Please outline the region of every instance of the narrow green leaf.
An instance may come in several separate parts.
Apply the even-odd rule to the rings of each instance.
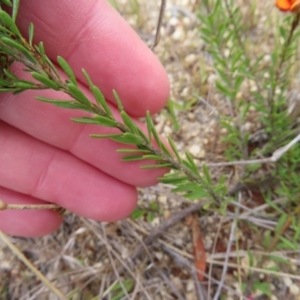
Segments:
[[[153,135],[153,137],[157,144],[160,149],[162,149],[162,143],[156,130],[155,126],[154,126],[152,121],[152,126],[150,127],[152,135]]]
[[[178,162],[181,162],[181,158],[176,148],[174,141],[169,137],[168,136],[168,141],[170,145],[178,160]]]
[[[31,72],[32,77],[37,80],[43,84],[47,87],[55,90],[59,90],[59,86],[53,81],[46,76],[47,75],[40,74],[36,72]]]
[[[89,87],[91,88],[93,85],[93,83],[90,77],[85,69],[82,69],[82,72],[87,82]]]
[[[137,125],[135,124],[134,123],[129,116],[123,109],[120,113],[123,121],[124,123],[129,129],[132,133],[137,134],[137,128],[136,130]]]
[[[52,62],[46,55],[44,58],[46,63],[48,64],[58,79],[59,77],[60,79],[60,76],[57,70],[57,69]]]
[[[164,159],[162,157],[157,155],[151,154],[147,155],[143,155],[144,160],[145,159],[156,160],[162,161]]]
[[[111,139],[118,142],[128,144],[138,145],[142,143],[141,139],[135,135],[131,133],[125,133],[120,136],[112,137]]]
[[[4,25],[10,29],[17,37],[21,38],[22,36],[16,25],[14,21],[10,16],[9,14],[2,10],[0,12],[0,17]]]
[[[39,42],[38,46],[36,48],[41,56],[44,57],[45,56],[45,52],[44,43],[43,42]]]
[[[137,133],[145,142],[150,143],[152,142],[148,140],[148,139],[141,129],[137,126],[136,129],[137,129]]]
[[[134,135],[130,133],[124,133],[120,134],[92,134],[89,136],[96,138],[108,138],[120,143],[128,144],[132,144],[137,145],[141,143],[141,140],[137,137]]]
[[[166,163],[165,164],[161,164],[145,165],[141,166],[142,169],[150,169],[165,168],[171,168],[172,166],[170,164]]]
[[[19,0],[13,0],[12,5],[13,3],[12,10],[12,18],[15,23],[17,15],[18,14],[19,4]]]
[[[167,106],[169,112],[171,117],[172,121],[173,122],[175,131],[178,131],[180,127],[178,121],[176,117],[174,105],[174,102],[170,99],[168,99]]]
[[[200,187],[199,186],[197,183],[189,182],[181,184],[180,185],[179,183],[177,187],[172,190],[175,192],[182,192],[182,191],[186,192],[190,191],[188,192],[193,192],[198,191]]]
[[[113,90],[113,94],[115,99],[117,103],[118,108],[120,112],[124,111],[124,109],[121,101],[119,96],[115,90]]]
[[[32,45],[34,34],[34,27],[33,23],[30,23],[29,26],[29,30],[28,28],[29,34],[29,43],[32,47]]]
[[[25,81],[18,81],[14,83],[14,86],[18,88],[25,89],[31,89],[36,87],[37,86],[33,83]]]
[[[194,174],[199,176],[198,168],[197,167],[193,159],[191,154],[189,152],[185,152],[186,156]]]
[[[77,83],[75,75],[72,69],[66,60],[60,56],[58,56],[57,59],[58,63],[63,70],[68,76],[69,77],[71,82],[76,86],[77,86]]]
[[[180,183],[184,183],[188,180],[186,176],[181,176],[183,177],[173,177],[167,178],[169,177],[164,177],[158,178],[159,181],[165,184],[172,184],[176,185]]]
[[[72,97],[73,97],[84,105],[88,106],[86,107],[91,107],[91,103],[81,90],[74,84],[73,83],[69,83],[67,84]]]
[[[133,161],[144,160],[143,156],[135,155],[129,155],[131,156],[126,156],[122,157],[122,161]]]
[[[187,193],[182,196],[184,197],[191,200],[195,200],[207,197],[209,196],[209,194],[206,190],[202,189],[199,189],[198,191]]]
[[[287,221],[288,215],[286,214],[282,214],[277,222],[275,230],[275,233],[278,234],[284,226],[286,223],[286,219]]]
[[[4,74],[9,78],[15,81],[18,81],[19,79],[16,75],[7,69],[3,69]]]
[[[6,37],[2,37],[1,40],[8,46],[12,48],[21,52],[26,58],[32,62],[35,62],[35,60],[33,56],[32,55],[29,50],[28,50],[22,45],[16,41]],[[12,56],[14,56],[13,54],[12,52]]]
[[[117,122],[108,118],[100,116],[96,116],[92,118],[85,117],[79,118],[72,118],[72,120],[76,122],[83,123],[94,124],[103,126],[108,127],[116,127],[117,123]]]
[[[148,150],[136,149],[122,148],[124,149],[119,149],[115,152],[120,153],[138,153],[136,154],[141,153],[152,153]]]
[[[0,88],[0,93],[9,92],[11,92],[15,90],[15,88]]]
[[[298,243],[296,242],[293,243],[293,242],[289,240],[282,236],[280,238],[281,242],[278,246],[279,249],[285,248],[286,249],[290,249],[296,251],[298,250]]]
[[[90,136],[94,138],[98,138],[102,139],[109,138],[109,139],[122,136],[124,134],[90,134]]]
[[[205,174],[206,182],[209,184],[211,184],[211,177],[208,169],[206,165],[204,163],[203,166],[202,165],[204,176]]]
[[[146,121],[148,133],[148,138],[151,143],[152,140],[152,127],[154,126],[153,123],[149,110],[148,112],[147,110],[146,115]]]
[[[99,123],[92,118],[86,117],[83,117],[79,118],[71,118],[71,120],[77,123],[93,124],[95,124],[99,125]]]
[[[113,115],[103,95],[99,89],[99,88],[94,85],[92,87],[91,85],[91,90],[98,104],[99,105],[101,106],[109,117],[113,117]]]
[[[60,100],[43,97],[36,96],[35,98],[40,101],[53,104],[53,105],[64,108],[71,109],[76,109],[85,110],[86,108],[86,107],[79,103],[73,101],[75,100]]]

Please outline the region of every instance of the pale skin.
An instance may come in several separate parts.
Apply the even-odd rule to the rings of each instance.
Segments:
[[[121,145],[108,140],[97,140],[89,137],[89,133],[107,133],[108,129],[95,126],[72,123],[69,118],[82,116],[83,112],[64,110],[35,100],[34,96],[38,95],[53,98],[69,99],[64,94],[51,91],[29,91],[17,96],[6,94],[0,94],[0,199],[7,203],[34,204],[54,203],[81,216],[101,221],[115,221],[127,217],[135,207],[137,199],[136,186],[151,186],[157,182],[156,178],[164,174],[164,170],[140,170],[141,162],[128,163],[120,162],[121,155],[115,152]],[[169,83],[166,73],[158,60],[119,14],[104,0],[75,1],[69,0],[59,0],[45,1],[27,0],[21,2],[18,18],[18,24],[25,36],[30,22],[35,24],[35,42],[43,41],[48,55],[53,61],[59,55],[65,58],[70,64],[87,96],[92,99],[80,69],[85,68],[94,82],[101,90],[107,99],[113,103],[112,88],[117,91],[127,112],[135,118],[144,116],[146,111],[156,114],[165,104],[169,94]],[[0,211],[0,231],[12,235],[38,237],[56,231],[63,219],[57,212],[49,210],[31,211]],[[20,65],[15,65],[13,70],[25,78]]]

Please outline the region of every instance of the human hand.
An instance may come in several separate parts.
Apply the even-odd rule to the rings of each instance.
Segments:
[[[108,133],[109,129],[96,126],[72,123],[69,118],[84,116],[83,112],[65,110],[33,99],[37,95],[52,98],[68,99],[65,94],[52,91],[28,91],[18,95],[2,94],[0,98],[0,199],[7,203],[32,204],[54,203],[79,215],[101,221],[115,221],[127,217],[135,206],[137,198],[136,186],[148,186],[156,183],[156,178],[162,175],[165,170],[143,170],[139,167],[146,162],[121,162],[121,155],[115,152],[121,145],[110,140],[91,139],[89,133]],[[80,69],[85,68],[96,86],[98,86],[108,100],[113,100],[112,89],[117,91],[127,112],[134,117],[143,117],[148,109],[153,114],[165,105],[169,91],[169,85],[166,73],[154,55],[113,8],[104,0],[77,1],[65,0],[42,1],[29,0],[21,2],[18,18],[18,26],[24,34],[27,32],[29,23],[33,22],[35,26],[35,43],[44,42],[47,55],[54,61],[58,55],[64,57],[73,69],[81,86],[92,99]],[[57,212],[48,210],[20,211],[0,211],[0,230],[8,234],[26,236],[39,236],[55,231],[63,220]],[[16,73],[26,77],[20,65],[16,64],[12,67]]]

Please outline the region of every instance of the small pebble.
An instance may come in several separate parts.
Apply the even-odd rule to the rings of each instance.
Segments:
[[[180,27],[176,28],[176,29],[172,35],[172,39],[175,41],[180,41],[182,40],[184,36],[184,32],[183,28]]]

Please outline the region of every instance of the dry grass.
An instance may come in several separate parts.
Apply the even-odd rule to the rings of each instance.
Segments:
[[[207,255],[205,280],[199,282],[194,264],[191,229],[184,218],[152,240],[150,245],[145,245],[146,237],[173,215],[192,205],[189,201],[172,194],[165,184],[140,191],[139,207],[149,209],[149,202],[157,202],[160,213],[155,212],[153,221],[130,219],[111,224],[99,223],[68,214],[61,228],[53,235],[38,239],[10,238],[13,242],[38,269],[69,299],[258,299],[300,299],[300,267],[299,250],[274,252],[272,258],[261,244],[266,229],[274,230],[278,221],[267,213],[269,206],[253,195],[236,191],[237,201],[230,205],[226,215],[222,216],[216,213],[199,214],[199,222]],[[154,51],[159,56],[169,75],[171,86],[171,99],[186,107],[191,100],[195,104],[189,109],[183,109],[178,112],[179,131],[175,132],[168,114],[162,114],[156,117],[156,125],[160,132],[173,137],[180,151],[188,149],[200,162],[224,162],[224,144],[220,143],[220,137],[225,134],[218,125],[218,115],[230,113],[230,107],[216,91],[214,86],[215,74],[211,58],[205,50],[205,44],[200,38],[198,29],[200,25],[196,15],[197,8],[201,3],[195,0],[171,0],[167,4],[160,43]],[[0,241],[0,298],[13,300],[44,299],[57,299]],[[273,2],[251,1],[251,5],[257,5],[253,12],[249,7],[249,1],[239,0],[253,40],[247,50],[255,58],[258,53],[268,52],[274,43],[272,29],[277,23],[279,14],[272,8]],[[147,43],[151,44],[155,31],[159,8],[159,1],[115,1],[118,9]],[[238,181],[236,167],[216,167],[211,169],[216,179],[221,174],[228,174],[228,186]],[[267,296],[256,289],[259,283],[269,285],[271,294]],[[284,203],[287,199],[277,198],[274,203]],[[258,127],[254,122],[249,124],[254,132]],[[132,254],[139,248],[139,254],[132,260]],[[121,283],[117,291],[111,290],[117,283]],[[124,297],[114,298],[121,291]],[[249,86],[245,86],[244,97]]]

